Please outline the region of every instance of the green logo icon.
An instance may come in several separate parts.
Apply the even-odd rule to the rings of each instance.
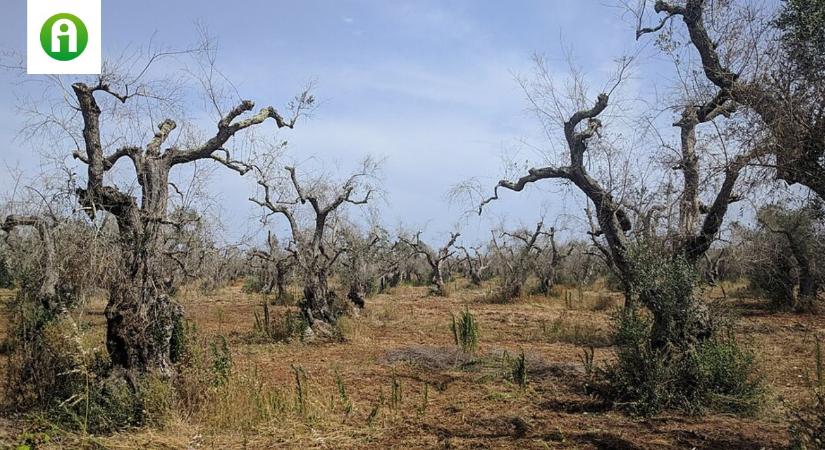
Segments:
[[[40,36],[41,45],[46,54],[55,60],[64,61],[68,61],[76,58],[82,54],[88,43],[88,32],[84,23],[77,16],[67,13],[60,13],[52,16],[45,22],[41,29]]]

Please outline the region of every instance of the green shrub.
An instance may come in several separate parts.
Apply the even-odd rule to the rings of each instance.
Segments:
[[[254,275],[249,275],[244,278],[244,282],[242,288],[242,292],[250,294],[251,293],[260,293],[264,291],[265,286],[264,282],[260,276]]]
[[[745,414],[758,410],[764,397],[763,383],[756,370],[754,355],[731,338],[714,337],[694,346],[655,348],[651,345],[651,320],[638,312],[630,310],[618,313],[615,336],[616,348],[616,360],[599,371],[602,381],[595,389],[601,396],[623,406],[633,414],[648,416],[670,408],[692,414],[700,414],[707,410]]]
[[[217,342],[214,341],[210,343],[210,349],[212,356],[213,384],[217,386],[223,385],[229,378],[233,363],[231,353],[226,339],[222,334],[217,338]]]

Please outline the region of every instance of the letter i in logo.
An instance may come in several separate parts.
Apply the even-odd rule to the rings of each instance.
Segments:
[[[40,36],[41,45],[44,51],[52,58],[61,61],[69,61],[79,56],[85,49],[88,42],[88,32],[84,23],[77,17],[71,14],[65,13],[61,13],[52,16],[44,23],[41,29]]]

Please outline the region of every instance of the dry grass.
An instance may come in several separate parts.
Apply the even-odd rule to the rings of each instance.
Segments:
[[[807,400],[812,369],[812,332],[825,333],[825,317],[769,314],[746,304],[739,327],[744,339],[757,349],[775,398],[783,398],[759,418],[662,416],[645,422],[608,410],[583,393],[584,369],[581,358],[584,348],[593,344],[596,366],[611,357],[608,336],[610,311],[621,304],[619,296],[596,290],[579,293],[573,288],[559,287],[557,296],[529,296],[514,304],[474,303],[481,289],[467,289],[461,280],[454,282],[451,298],[428,297],[426,287],[402,286],[368,300],[362,315],[345,319],[341,324],[346,342],[311,346],[299,343],[250,342],[254,311],[260,307],[260,297],[241,293],[239,285],[205,297],[190,293],[184,298],[187,314],[204,338],[226,335],[235,365],[227,383],[211,389],[199,408],[176,408],[163,427],[123,431],[114,435],[93,437],[46,431],[59,439],[41,448],[202,448],[514,448],[779,448],[787,443],[784,407]],[[479,325],[479,347],[475,358],[457,351],[450,330],[450,312],[460,311],[468,303]],[[524,390],[507,378],[500,361],[504,351],[514,357],[524,350],[528,384]],[[22,432],[37,430],[29,419],[0,420],[0,445],[19,443]],[[90,335],[103,340],[102,302],[97,299],[80,318],[89,326]],[[305,375],[300,402],[294,367],[300,367]],[[565,289],[572,292],[572,304],[565,304]],[[282,313],[287,307],[272,305],[273,314]],[[0,332],[7,326],[0,319]]]

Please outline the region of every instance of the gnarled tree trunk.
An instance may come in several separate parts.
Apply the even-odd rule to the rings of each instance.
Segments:
[[[285,121],[271,106],[252,116],[241,120],[235,120],[255,106],[251,101],[243,101],[220,119],[215,136],[195,147],[184,149],[170,147],[162,151],[162,147],[177,125],[169,118],[160,123],[152,139],[144,146],[123,146],[107,157],[103,152],[100,121],[101,111],[94,93],[104,92],[124,103],[131,97],[114,93],[101,77],[99,84],[91,86],[79,82],[72,85],[84,123],[83,134],[85,154],[76,151],[73,156],[87,164],[87,186],[77,190],[80,204],[93,219],[99,210],[112,214],[117,221],[120,247],[120,275],[111,286],[109,300],[105,311],[107,322],[107,348],[115,367],[123,368],[130,374],[154,369],[167,376],[173,372],[171,344],[175,322],[180,318],[183,309],[168,296],[170,279],[164,275],[163,259],[166,255],[163,248],[164,226],[169,224],[167,217],[169,173],[174,166],[204,159],[214,160],[242,174],[250,169],[245,164],[232,160],[224,145],[237,132],[273,117],[279,127],[293,127],[295,120]],[[131,159],[141,190],[141,203],[133,196],[103,182],[104,175],[123,157]],[[225,154],[225,158],[214,155],[219,151]]]

